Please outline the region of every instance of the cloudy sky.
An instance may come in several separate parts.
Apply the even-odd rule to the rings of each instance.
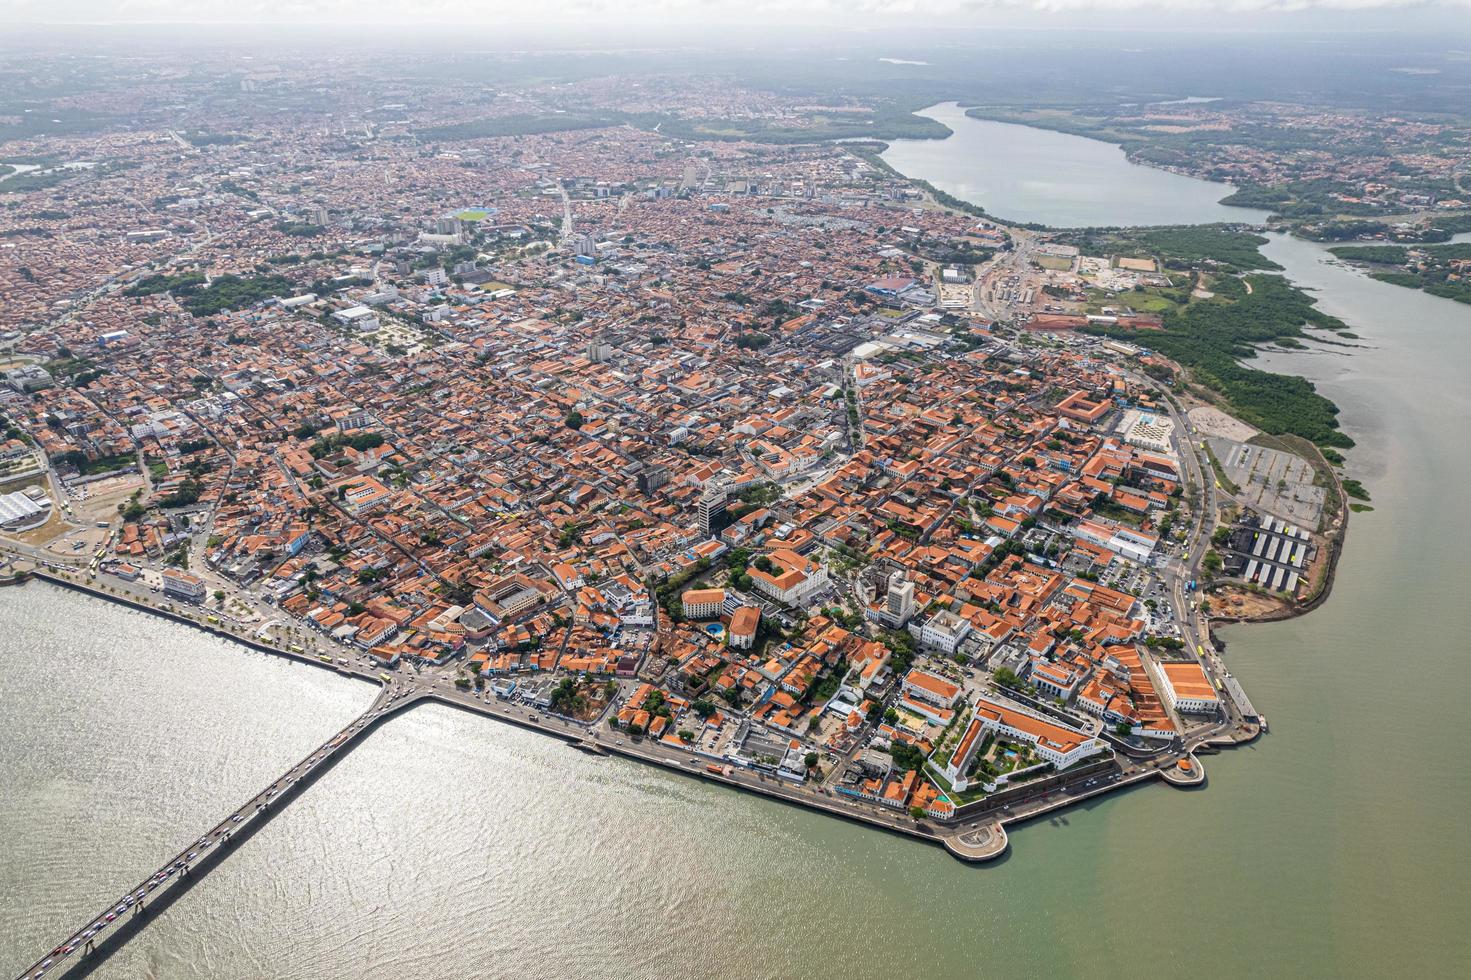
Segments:
[[[785,24],[819,24],[850,29],[906,22],[1027,27],[1121,26],[1224,27],[1273,30],[1447,28],[1471,32],[1471,0],[0,0],[0,23],[279,23],[503,25],[619,23],[652,25],[742,23],[762,20]]]

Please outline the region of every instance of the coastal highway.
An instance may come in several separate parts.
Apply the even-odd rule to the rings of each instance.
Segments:
[[[382,719],[413,704],[432,700],[550,734],[597,754],[618,755],[946,846],[957,855],[972,861],[997,856],[1006,848],[1004,824],[1033,817],[1095,795],[1156,777],[1174,764],[1180,753],[1166,751],[1144,761],[1121,758],[1116,772],[1090,774],[957,824],[938,825],[915,820],[906,812],[836,796],[827,784],[790,781],[737,766],[711,773],[707,759],[657,741],[634,740],[617,731],[561,718],[529,706],[456,684],[457,666],[379,673],[363,663],[323,663],[319,658],[280,650],[254,641],[257,648],[383,685],[369,711],[231,813],[93,918],[20,976],[33,979],[64,965],[87,973],[97,961],[94,957],[82,963],[72,957],[98,948],[103,957],[126,942],[125,922],[146,915],[149,905],[165,907],[200,874],[212,867],[237,834],[267,821],[274,811]],[[1213,484],[1206,481],[1190,440],[1188,422],[1169,406],[1183,444],[1179,454],[1188,480],[1201,488],[1205,506],[1197,508],[1187,540],[1188,558],[1166,570],[1174,579],[1171,595],[1186,639],[1193,647],[1203,643],[1204,626],[1188,607],[1183,576],[1195,575],[1216,502]],[[204,622],[208,611],[191,607],[163,610],[158,597],[119,590],[104,594],[99,584],[41,573],[53,581],[188,622],[229,638],[231,630]],[[1228,703],[1228,717],[1185,732],[1186,745],[1194,746],[1229,729],[1245,730]],[[1213,651],[1202,660],[1213,677],[1222,668]]]
[[[1199,434],[1162,389],[1143,377],[1131,374],[1129,379],[1155,389],[1175,428],[1175,444],[1187,486],[1199,487],[1199,500],[1191,515],[1191,527],[1183,546],[1183,559],[1169,561],[1164,567],[1170,598],[1187,650],[1198,659],[1210,679],[1221,690],[1227,672],[1214,648],[1206,619],[1197,606],[1193,607],[1186,589],[1188,581],[1197,581],[1223,495],[1217,488],[1214,473],[1206,469],[1200,458]],[[1189,727],[1184,719],[1177,718],[1183,739],[1192,743],[1226,732],[1244,730],[1245,723],[1232,699],[1222,694],[1223,717],[1218,721]]]
[[[381,683],[383,687],[368,710],[306,757],[232,811],[151,874],[119,896],[19,976],[31,980],[62,968],[84,974],[120,947],[139,929],[131,920],[149,915],[149,907],[166,907],[221,861],[236,838],[250,834],[381,721],[415,704],[434,701],[539,731],[598,754],[621,756],[942,845],[967,861],[996,857],[1006,849],[1005,824],[1034,817],[1108,791],[1156,777],[1175,762],[1178,754],[1166,752],[1144,761],[1121,759],[1118,769],[1081,775],[1064,785],[1047,788],[1008,806],[950,825],[913,820],[908,813],[838,797],[820,783],[798,783],[735,766],[710,773],[709,761],[688,751],[551,715],[534,707],[454,684],[456,667],[376,673],[355,666],[329,665],[307,656],[272,651],[295,660]],[[95,586],[64,583],[94,593]]]

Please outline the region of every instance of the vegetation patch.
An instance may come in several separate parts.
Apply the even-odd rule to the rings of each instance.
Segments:
[[[1258,345],[1298,340],[1306,325],[1335,330],[1343,328],[1343,322],[1315,308],[1315,300],[1280,276],[1255,274],[1243,279],[1225,275],[1213,284],[1216,300],[1194,303],[1164,315],[1164,331],[1147,334],[1147,345],[1189,369],[1197,381],[1227,398],[1235,416],[1272,435],[1295,434],[1322,446],[1349,448],[1354,442],[1338,429],[1338,408],[1305,379],[1274,374],[1246,366],[1241,361],[1252,358]],[[1087,328],[1093,332],[1140,342],[1145,338],[1129,329],[1110,325]]]
[[[1166,227],[1142,230],[1132,235],[1143,247],[1164,257],[1166,269],[1186,269],[1206,264],[1246,271],[1278,270],[1282,267],[1263,256],[1258,248],[1269,240],[1255,234],[1233,231],[1219,225],[1206,226]]]
[[[616,124],[617,120],[611,117],[564,113],[544,114],[515,114],[425,128],[415,134],[423,140],[451,141],[540,134],[607,127]]]
[[[292,292],[294,288],[290,280],[278,275],[267,275],[248,277],[225,275],[215,279],[209,286],[188,294],[182,303],[194,316],[208,316],[221,312],[249,307],[267,299]]]

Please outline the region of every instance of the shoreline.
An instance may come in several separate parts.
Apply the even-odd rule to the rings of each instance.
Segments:
[[[1182,168],[1178,169],[1161,166],[1154,162],[1140,159],[1123,143],[1082,130],[1061,125],[1048,125],[1042,120],[1024,122],[1005,114],[1005,108],[981,104],[969,105],[957,100],[956,105],[968,118],[1008,125],[1020,126],[1089,140],[1118,148],[1130,164],[1163,172],[1219,184],[1230,189],[1228,193],[1216,202],[1222,206],[1254,211],[1263,211],[1268,209],[1230,202],[1230,198],[1241,190],[1239,186],[1214,180],[1206,175]],[[1268,219],[1261,223],[1243,219],[1242,223],[1269,225],[1274,214],[1267,210]],[[1123,227],[1144,227],[1140,226],[1118,226]]]
[[[776,776],[768,777],[737,767],[730,774],[708,771],[706,758],[686,751],[681,758],[662,754],[657,744],[641,740],[622,745],[612,744],[580,725],[543,711],[537,721],[512,705],[483,701],[474,690],[422,690],[412,703],[431,702],[550,736],[572,748],[641,763],[777,802],[944,848],[955,859],[974,864],[995,860],[1010,851],[1005,827],[1022,824],[1159,779],[1169,784],[1173,758],[1160,765],[1153,756],[1129,762],[1148,764],[1130,773],[1117,756],[1074,773],[1056,773],[1034,785],[1022,784],[1012,790],[1018,799],[1000,793],[988,798],[994,805],[947,824],[931,818],[917,822],[905,812],[863,807],[835,797],[800,791],[804,783],[788,785]],[[64,578],[48,570],[34,569],[17,573],[7,584],[21,584],[32,579],[190,627],[261,653],[320,668],[346,678],[385,686],[376,674],[359,667],[330,664],[308,655],[294,653],[167,610],[159,609],[87,583]],[[1261,735],[1258,725],[1244,739],[1219,735],[1186,741],[1188,755],[1201,744],[1223,748],[1250,744]],[[1114,771],[1105,784],[1077,790],[1073,784],[1102,777],[1108,769]],[[990,833],[989,845],[978,849],[965,841],[979,832]]]
[[[1023,121],[1007,113],[1007,107],[982,104],[968,104],[964,101],[951,99],[968,118],[1007,125],[1012,125],[1074,137],[1117,147],[1132,165],[1212,183],[1220,183],[1231,191],[1216,202],[1223,207],[1266,213],[1266,218],[1260,223],[1243,218],[1239,223],[1263,227],[1269,230],[1285,232],[1295,238],[1321,245],[1386,244],[1405,244],[1431,247],[1450,243],[1442,241],[1391,243],[1372,238],[1356,238],[1339,241],[1316,239],[1300,233],[1302,225],[1314,221],[1290,217],[1258,205],[1244,204],[1230,200],[1244,188],[1237,185],[1215,180],[1207,173],[1188,168],[1164,166],[1156,161],[1139,158],[1129,144],[1105,137],[1078,127],[1064,125],[1062,120],[1030,119]],[[1392,222],[1405,219],[1403,214],[1364,215],[1338,212],[1314,216],[1320,222],[1351,221],[1373,221]],[[1451,209],[1441,213],[1445,216],[1471,215],[1468,211]],[[1062,110],[1073,113],[1077,107]],[[1165,226],[1126,226],[1118,228]],[[942,139],[946,137],[927,137],[927,139]]]
[[[1211,632],[1216,623],[1223,625],[1284,622],[1305,616],[1323,606],[1331,596],[1349,531],[1351,509],[1348,496],[1336,471],[1314,446],[1316,452],[1334,478],[1334,489],[1340,501],[1340,522],[1335,533],[1324,534],[1328,548],[1327,563],[1320,588],[1303,601],[1290,600],[1287,608],[1258,616],[1211,615],[1206,622]],[[1218,585],[1214,584],[1205,594],[1212,594]]]
[[[962,100],[952,98],[913,110],[913,114],[946,125],[932,116],[923,115],[923,110],[952,105],[968,119],[1082,139],[1120,149],[1127,164],[1226,188],[1227,192],[1214,202],[1220,206],[1255,213],[1244,214],[1238,219],[1223,218],[1217,221],[1167,224],[1052,225],[997,216],[981,204],[959,198],[935,187],[930,181],[904,173],[880,157],[892,144],[902,140],[912,142],[944,141],[954,135],[953,128],[949,136],[914,139],[907,137],[872,137],[868,142],[881,145],[882,149],[858,154],[875,166],[904,179],[934,196],[937,203],[1010,227],[1039,232],[1188,227],[1204,227],[1212,225],[1241,225],[1268,230],[1285,222],[1280,216],[1262,207],[1229,203],[1229,199],[1239,192],[1240,188],[1188,170],[1162,167],[1150,162],[1136,159],[1122,143],[1065,127],[1022,121],[999,114],[973,115],[972,110],[988,108],[980,105],[968,105]]]
[[[979,215],[1004,225],[1038,231],[1110,230],[1177,227],[1203,227],[1216,224],[1248,226],[1285,233],[1299,240],[1326,246],[1351,246],[1357,244],[1402,244],[1411,247],[1431,247],[1455,243],[1448,241],[1418,241],[1394,242],[1370,237],[1339,240],[1314,238],[1302,233],[1302,227],[1315,221],[1287,216],[1260,205],[1244,204],[1230,200],[1244,188],[1211,178],[1209,173],[1183,167],[1164,166],[1156,161],[1140,158],[1127,144],[1078,127],[1067,126],[1062,119],[1021,119],[1009,114],[1007,107],[982,104],[969,104],[964,100],[951,98],[911,111],[922,116],[922,110],[938,105],[954,104],[968,119],[1013,126],[1082,139],[1118,148],[1129,164],[1163,173],[1221,185],[1230,191],[1215,202],[1222,207],[1264,214],[1260,221],[1244,214],[1240,219],[1180,225],[1124,225],[1063,227],[1014,220],[993,215],[981,205],[963,201],[961,210],[977,209]],[[1369,215],[1336,212],[1315,216],[1317,222],[1362,221],[1392,222],[1406,220],[1409,215],[1402,213]],[[865,140],[885,148],[872,153],[875,158],[897,140],[917,142],[944,140],[943,136],[911,137],[889,137],[873,136]],[[877,165],[932,192],[937,190],[927,181],[901,173],[885,161],[879,161]],[[1471,210],[1451,209],[1438,213],[1443,217],[1471,217]],[[1397,284],[1423,292],[1422,287]]]
[[[1351,501],[1343,487],[1341,475],[1312,440],[1303,439],[1317,458],[1306,461],[1316,469],[1331,475],[1333,490],[1338,497],[1339,524],[1335,532],[1322,532],[1330,554],[1321,589],[1303,601],[1288,599],[1288,609],[1257,617],[1211,615],[1206,618],[1206,634],[1214,645],[1214,625],[1259,622],[1280,622],[1306,615],[1321,606],[1331,594],[1348,529]],[[1033,222],[1020,222],[996,216],[978,204],[960,199],[934,186],[929,180],[904,173],[882,158],[881,154],[888,148],[889,141],[875,138],[869,142],[883,148],[846,146],[847,151],[875,167],[907,182],[929,196],[936,206],[989,221],[1003,228],[1044,234],[1061,233],[1076,229],[1060,228]],[[1123,148],[1121,144],[1061,128],[1035,125],[1004,118],[971,115],[971,109],[981,106],[968,106],[958,100],[950,100],[970,118],[1063,134]],[[1208,396],[1202,399],[1212,404],[1224,400],[1221,410],[1231,414],[1229,400],[1224,393],[1205,387]],[[1173,171],[1130,159],[1132,164],[1204,180],[1198,175]],[[1216,222],[1203,225],[1159,226],[1144,225],[1116,226],[1120,229],[1138,229],[1158,227],[1208,227]],[[1260,224],[1244,219],[1237,224],[1271,230],[1270,223]],[[1177,374],[1184,378],[1192,378],[1189,370],[1176,363]],[[1302,289],[1284,275],[1293,288]]]

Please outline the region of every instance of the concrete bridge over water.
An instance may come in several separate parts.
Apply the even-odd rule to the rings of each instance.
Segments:
[[[75,978],[87,975],[141,930],[149,919],[185,895],[202,876],[217,866],[232,849],[258,831],[293,798],[344,756],[361,738],[387,718],[431,695],[396,678],[386,683],[366,711],[245,802],[137,884],[118,896],[57,947],[43,956],[19,975],[24,980],[62,971]]]

